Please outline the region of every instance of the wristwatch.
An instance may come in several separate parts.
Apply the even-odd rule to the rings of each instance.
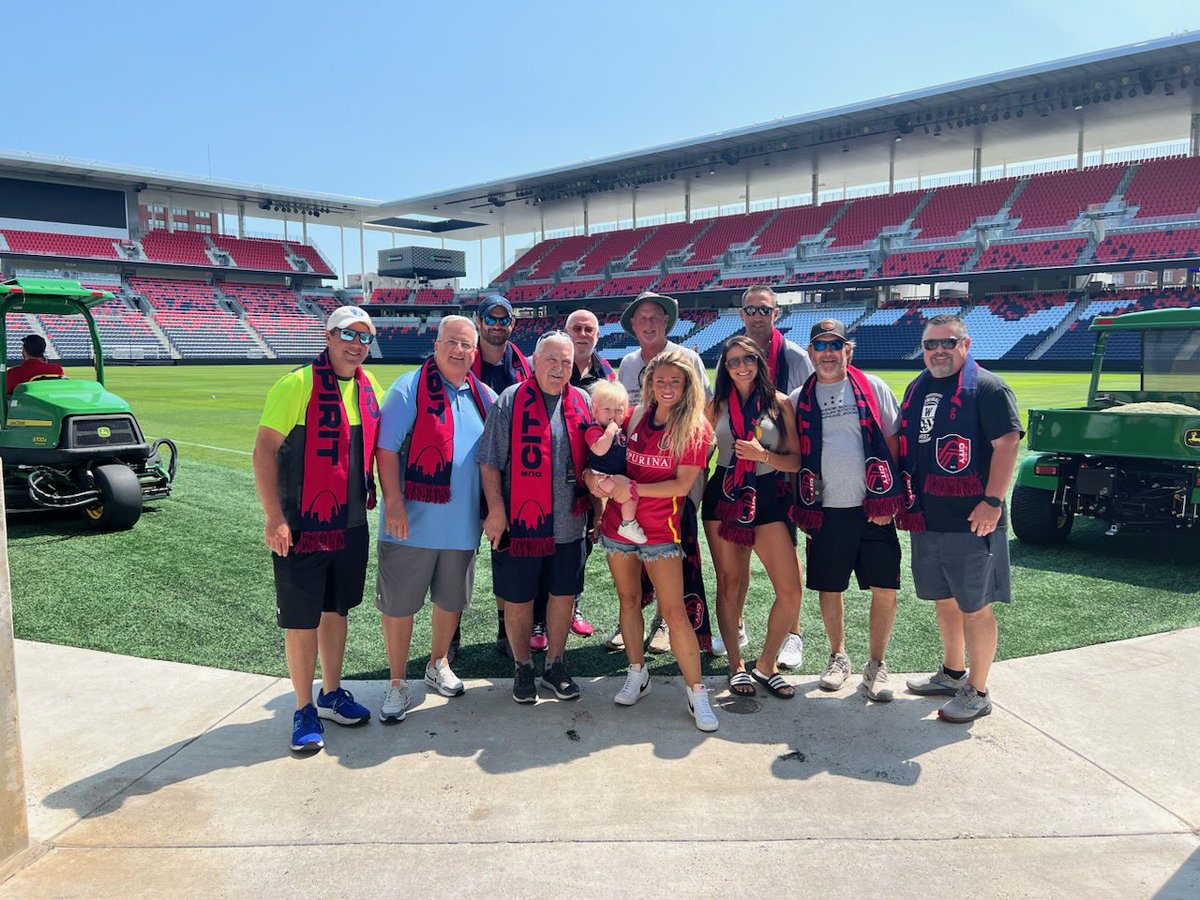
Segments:
[[[1000,508],[1003,502],[998,498],[988,495],[984,495],[981,501],[993,508]]]

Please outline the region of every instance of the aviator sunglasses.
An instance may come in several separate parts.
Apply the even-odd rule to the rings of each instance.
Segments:
[[[775,311],[775,307],[759,305],[743,306],[742,311],[745,315],[752,316],[771,316]]]

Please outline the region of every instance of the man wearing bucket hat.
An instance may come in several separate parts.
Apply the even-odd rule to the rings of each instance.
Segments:
[[[668,340],[668,335],[678,319],[678,303],[674,298],[647,290],[633,300],[622,313],[621,324],[624,331],[638,341],[639,347],[624,356],[620,364],[617,377],[629,394],[631,406],[639,405],[641,397],[641,375],[647,364],[656,356],[666,350],[678,350],[686,356],[697,371],[707,400],[712,394],[707,371],[698,353]],[[682,547],[684,554],[685,598],[703,650],[711,650],[711,631],[703,583],[698,540],[697,507],[703,494],[705,479],[699,478],[686,502],[682,517]],[[670,646],[666,624],[656,614],[649,630],[648,650],[657,653],[666,652]],[[625,645],[618,629],[605,645],[610,649],[619,651]]]

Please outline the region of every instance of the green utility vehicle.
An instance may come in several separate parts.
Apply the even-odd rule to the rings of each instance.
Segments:
[[[0,284],[0,347],[7,348],[8,314],[81,315],[90,333],[96,381],[47,375],[18,385],[0,406],[0,458],[3,462],[5,499],[8,510],[51,509],[79,509],[87,522],[102,530],[130,529],[140,518],[144,501],[169,497],[176,467],[176,446],[165,438],[148,445],[127,402],[105,389],[104,364],[100,336],[90,308],[115,298],[110,291],[84,289],[76,280],[14,279]]]
[[[1089,327],[1097,336],[1087,407],[1080,409],[1030,409],[1027,436],[1030,453],[1019,468],[1011,506],[1012,525],[1017,538],[1033,544],[1052,544],[1066,540],[1076,514],[1107,521],[1109,536],[1123,528],[1167,525],[1186,529],[1200,526],[1200,307],[1160,309],[1115,316],[1098,316]],[[1140,345],[1141,375],[1104,373],[1106,347]]]

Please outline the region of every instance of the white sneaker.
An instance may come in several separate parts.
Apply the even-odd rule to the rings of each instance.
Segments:
[[[619,705],[628,706],[634,705],[642,696],[650,691],[651,683],[648,669],[644,666],[630,665],[627,670],[626,680],[623,686],[614,698],[614,702]]]
[[[714,657],[723,657],[727,655],[727,649],[718,627],[718,629],[713,635],[710,654]]]
[[[777,666],[786,669],[798,669],[802,667],[804,656],[804,646],[802,637],[794,633],[789,633],[780,650],[777,657]]]
[[[619,624],[610,638],[606,641],[605,648],[610,651],[621,651],[625,649],[625,645]]]
[[[689,712],[693,716],[697,729],[706,732],[715,732],[720,725],[711,707],[707,688],[703,685],[699,685],[697,689],[687,688],[687,696]]]
[[[656,654],[667,653],[671,648],[668,627],[666,621],[656,615],[651,621],[650,632],[646,647],[649,652]]]
[[[385,696],[379,711],[380,722],[399,722],[405,719],[410,700],[409,688],[406,681],[397,686],[389,686],[386,691]]]
[[[466,691],[463,683],[451,669],[448,663],[438,660],[435,665],[426,667],[424,681],[426,685],[433,688],[441,695],[447,697],[456,697],[461,695]]]
[[[624,539],[632,543],[640,545],[647,543],[647,538],[641,526],[635,519],[631,521],[622,523],[617,530],[617,534]]]

